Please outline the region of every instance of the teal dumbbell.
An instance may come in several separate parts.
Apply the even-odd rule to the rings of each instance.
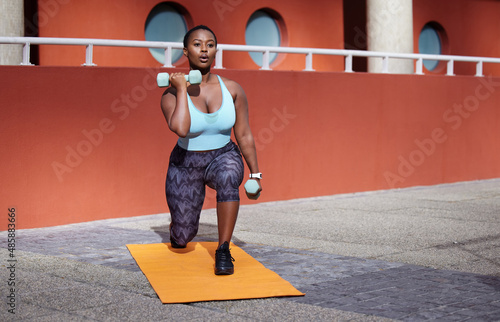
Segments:
[[[255,200],[259,198],[260,194],[260,192],[257,194],[256,194],[259,188],[259,185],[257,181],[253,179],[249,179],[245,184],[244,187],[247,194],[248,198],[253,199]]]
[[[197,70],[191,70],[188,75],[185,75],[185,80],[191,84],[200,84],[202,79],[201,71]],[[167,87],[170,85],[169,78],[169,74],[167,73],[159,73],[157,76],[157,83],[159,87]]]

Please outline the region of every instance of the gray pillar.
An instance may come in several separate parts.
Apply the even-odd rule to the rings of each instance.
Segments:
[[[20,37],[24,36],[24,0],[0,0],[0,36]],[[19,65],[22,61],[22,45],[12,45],[0,44],[0,65]]]
[[[367,46],[369,51],[374,51],[404,53],[413,53],[413,19],[412,0],[367,0]],[[397,73],[412,74],[414,71],[414,65],[413,60],[389,59],[389,73]],[[369,58],[368,63],[368,72],[379,73],[382,71],[382,59],[378,58]]]

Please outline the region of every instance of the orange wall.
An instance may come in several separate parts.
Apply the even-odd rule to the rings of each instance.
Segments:
[[[282,32],[285,36],[282,46],[325,48],[357,48],[366,49],[366,34],[365,3],[357,0],[331,0],[317,1],[313,4],[302,0],[271,1],[267,0],[217,0],[211,1],[189,0],[170,1],[184,9],[189,27],[199,24],[206,24],[216,32],[220,43],[233,44],[245,44],[245,26],[252,13],[263,8],[269,8],[280,14],[285,24]],[[39,0],[39,37],[50,37],[122,39],[144,40],[144,24],[150,11],[161,0],[107,0],[65,1],[61,0],[45,1]],[[414,51],[418,53],[418,37],[423,26],[430,21],[436,21],[446,29],[449,47],[445,54],[500,57],[500,2],[491,0],[413,0]],[[94,62],[100,66],[159,67],[159,63],[152,57],[147,49],[103,47],[94,47]],[[40,46],[40,65],[51,66],[78,66],[85,62],[85,52],[83,47],[61,46]],[[305,55],[282,54],[271,67],[277,70],[303,70],[305,66]],[[225,52],[224,63],[225,68],[258,69],[247,53]],[[343,58],[315,55],[314,68],[319,71],[340,71],[344,69]],[[455,63],[455,73],[459,75],[475,75],[475,65],[471,63]],[[484,74],[500,75],[500,64],[484,64]],[[359,58],[355,63],[355,70],[366,70],[365,60]],[[444,64],[434,74],[445,74]],[[181,60],[177,66],[187,67],[186,60]],[[388,19],[383,11],[377,19]],[[360,59],[361,67],[356,66]]]
[[[418,36],[426,23],[433,21],[437,22],[445,29],[448,40],[448,50],[442,53],[445,54],[469,56],[500,57],[500,1],[482,0],[413,0],[414,28],[414,47],[416,52],[418,52]],[[474,63],[461,63],[455,63],[455,74],[460,75],[475,75],[476,71],[476,67]],[[485,74],[489,74],[500,75],[500,64],[485,64],[483,68]],[[438,68],[438,72],[442,74],[446,73],[446,64],[444,61]]]
[[[238,81],[246,91],[250,105],[251,122],[257,145],[265,190],[257,202],[261,202],[382,189],[500,177],[500,108],[500,77],[491,78],[432,76],[328,73],[322,72],[253,71],[224,70],[217,73]],[[159,69],[99,67],[37,67],[1,66],[0,71],[0,92],[3,113],[0,140],[3,154],[0,180],[3,184],[1,203],[4,208],[16,207],[18,228],[31,228],[102,219],[168,212],[164,196],[164,180],[170,152],[176,140],[165,124],[159,105],[162,90],[156,87],[154,78]],[[216,204],[211,192],[205,206],[212,209]],[[242,198],[246,204],[255,202]]]
[[[220,43],[229,44],[245,44],[245,29],[249,18],[256,11],[263,8],[271,9],[280,14],[284,21],[282,34],[286,36],[282,46],[300,47],[343,48],[343,29],[342,0],[324,1],[322,5],[313,5],[302,0],[271,1],[267,0],[216,0],[212,1],[184,0],[171,2],[183,7],[187,13],[186,19],[190,28],[199,24],[208,25],[216,34]],[[59,1],[62,3],[47,9],[40,0],[39,11],[51,18],[40,24],[39,37],[60,37],[145,40],[144,32],[145,22],[149,13],[155,6],[164,1],[154,0],[87,0],[83,1]],[[94,47],[94,63],[103,66],[161,66],[146,49],[136,49],[101,47]],[[40,46],[40,65],[57,65],[78,66],[84,63],[85,55],[84,47],[68,47]],[[224,54],[224,68],[259,69],[247,53],[232,52]],[[283,70],[296,69],[301,70],[305,68],[305,55],[282,55],[276,61],[282,62],[272,67]],[[315,69],[343,70],[343,59],[338,57],[324,57],[318,56],[314,62]],[[187,67],[187,62],[183,59],[178,66]]]

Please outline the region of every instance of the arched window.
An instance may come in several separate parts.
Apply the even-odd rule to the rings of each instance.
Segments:
[[[445,43],[446,35],[443,28],[439,24],[435,22],[430,22],[425,25],[421,31],[419,37],[418,45],[419,49],[419,53],[426,54],[433,54],[438,55],[443,54]],[[437,68],[441,61],[433,60],[423,60],[424,65],[427,70],[433,71]]]
[[[182,42],[184,36],[187,31],[187,25],[184,17],[178,10],[168,3],[160,3],[153,8],[147,18],[145,25],[145,40],[151,41]],[[157,61],[164,64],[165,56],[165,50],[158,48],[149,48],[150,52]],[[172,55],[172,62],[178,61],[182,56],[182,50],[173,50]]]
[[[282,37],[279,25],[277,21],[270,11],[264,10],[258,10],[252,14],[247,23],[245,34],[245,40],[247,45],[266,46],[281,46]],[[254,52],[249,52],[252,59],[257,65],[262,66],[262,53]],[[270,53],[270,63],[274,61],[277,57],[277,53]]]

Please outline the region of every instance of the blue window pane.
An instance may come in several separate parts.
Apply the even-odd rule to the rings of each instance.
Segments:
[[[280,46],[281,42],[281,39],[279,27],[275,20],[270,15],[263,11],[256,11],[250,18],[246,26],[245,39],[247,45],[268,46]],[[257,65],[262,66],[262,53],[251,52],[250,55],[253,60]],[[270,62],[272,62],[276,59],[277,55],[276,53],[270,53]]]
[[[148,16],[145,27],[145,39],[148,41],[182,42],[184,36],[187,31],[187,25],[182,15],[177,10],[165,3],[161,3],[153,8],[153,9]],[[165,53],[163,49],[157,48],[149,48],[150,52],[157,61],[163,64],[165,59]],[[174,63],[182,57],[182,50],[173,50],[172,57]]]
[[[425,54],[441,54],[441,50],[442,46],[440,37],[438,31],[431,25],[427,23],[422,30],[419,37],[419,52]],[[430,71],[434,70],[438,66],[439,61],[435,60],[423,60],[424,66]]]

